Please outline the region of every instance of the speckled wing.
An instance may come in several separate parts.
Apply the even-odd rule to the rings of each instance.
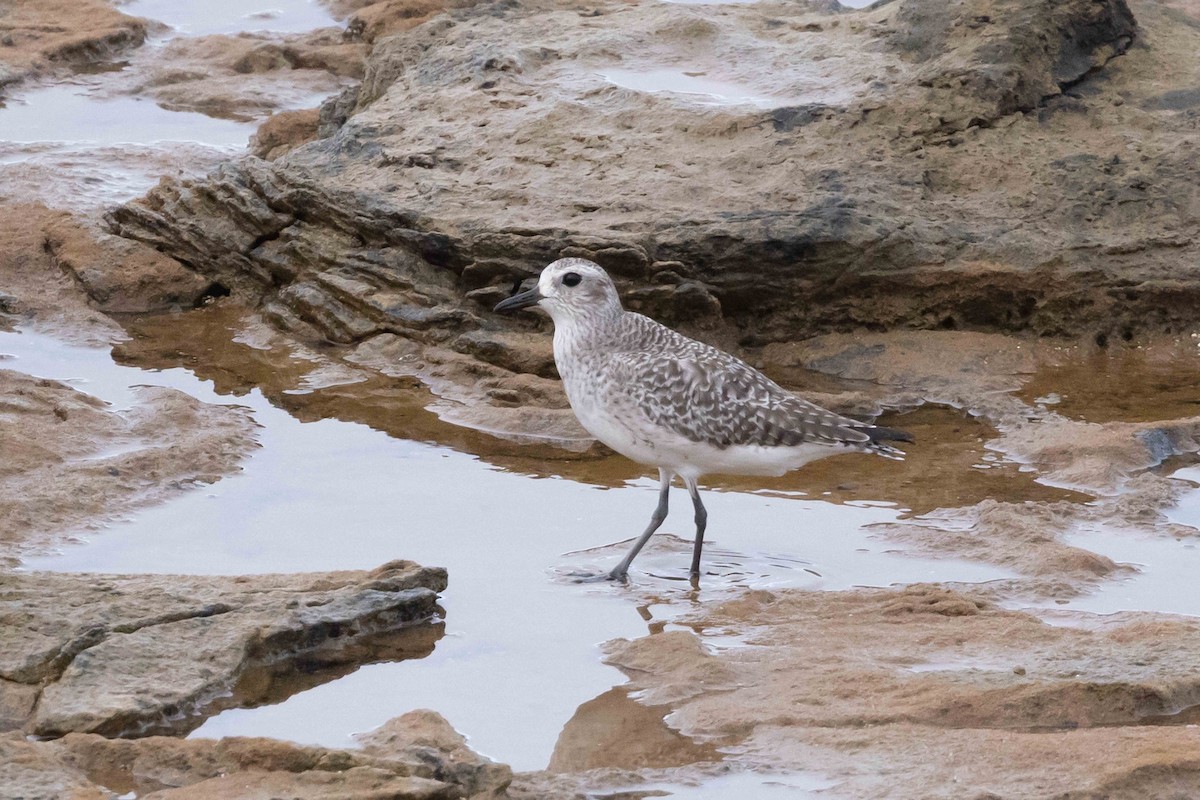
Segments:
[[[870,425],[841,416],[799,398],[735,357],[692,340],[685,340],[686,346],[670,352],[619,352],[611,355],[610,367],[616,391],[623,391],[653,424],[676,432],[692,441],[704,442],[722,449],[736,445],[791,446],[802,444],[848,445],[871,448]]]

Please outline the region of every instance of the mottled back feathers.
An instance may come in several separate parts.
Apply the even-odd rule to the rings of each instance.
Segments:
[[[722,449],[738,445],[774,447],[815,444],[852,446],[864,449],[889,449],[876,443],[883,439],[901,439],[904,434],[843,417],[797,397],[736,357],[686,337],[642,315],[626,311],[602,346],[604,350],[596,359],[613,391],[625,393],[652,424],[674,431],[692,441],[706,443]]]

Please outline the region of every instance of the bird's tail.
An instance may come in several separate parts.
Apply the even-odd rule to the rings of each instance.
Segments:
[[[887,442],[914,442],[913,436],[905,431],[879,426],[873,426],[863,431],[868,435],[874,452],[885,457],[895,460],[904,460],[904,451],[892,446]]]
[[[879,426],[872,426],[864,430],[872,443],[877,444],[887,441],[913,442],[914,438],[911,434],[905,431],[897,429]]]

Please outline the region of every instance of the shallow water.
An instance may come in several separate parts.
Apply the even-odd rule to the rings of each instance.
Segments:
[[[1041,607],[1101,614],[1110,614],[1125,611],[1143,611],[1200,616],[1200,595],[1195,582],[1200,572],[1200,538],[1180,538],[1105,527],[1081,531],[1064,538],[1067,543],[1108,557],[1118,563],[1134,567],[1136,572],[1108,579],[1084,596],[1044,603]],[[1200,519],[1194,518],[1187,524],[1200,525]]]
[[[5,185],[7,198],[43,202],[55,208],[86,209],[124,201],[143,193],[165,176],[182,177],[207,171],[245,148],[257,125],[214,118],[194,112],[169,111],[147,99],[130,96],[108,96],[104,88],[111,79],[99,74],[56,85],[31,88],[0,103],[0,179]]]
[[[31,89],[5,101],[0,113],[0,138],[11,143],[49,142],[87,147],[133,144],[193,143],[233,151],[244,148],[256,125],[220,119],[193,112],[170,111],[145,98],[131,96],[99,97],[100,82],[90,80]]]
[[[1019,396],[1032,405],[1041,405],[1070,418],[1096,422],[1119,420],[1137,422],[1200,416],[1200,338],[1153,341],[1146,346],[1116,346],[1104,348],[1067,348],[1056,353],[1057,361],[1039,370],[1025,385]]]
[[[1200,415],[1200,338],[1195,336],[1119,346],[1065,348],[1054,355],[1054,362],[1037,371],[1019,393],[1026,402],[1047,407],[1064,416],[1091,422],[1172,420]],[[1101,582],[1086,595],[1044,603],[1042,609],[1069,612],[1064,618],[1046,617],[1059,624],[1081,624],[1070,612],[1109,614],[1125,611],[1142,611],[1200,616],[1200,592],[1195,591],[1195,576],[1200,574],[1200,487],[1184,493],[1176,505],[1162,510],[1166,521],[1196,529],[1196,537],[1131,530],[1110,524],[1081,527],[1064,538],[1068,544],[1101,554],[1133,570]],[[1191,466],[1169,471],[1171,477],[1200,485],[1200,467]],[[1177,460],[1194,461],[1192,455]]]
[[[803,93],[783,96],[765,93],[748,84],[709,76],[705,71],[670,67],[633,69],[607,69],[597,74],[607,82],[639,92],[680,95],[700,105],[725,106],[749,105],[764,108],[819,103],[839,102],[848,96],[843,88],[813,76],[811,81],[795,78]]]
[[[64,380],[123,409],[136,401],[135,385],[173,386],[206,401],[252,408],[262,444],[242,473],[95,531],[79,531],[82,544],[27,563],[26,568],[99,572],[247,573],[372,567],[398,557],[449,568],[445,635],[425,659],[368,665],[270,706],[227,710],[200,725],[194,736],[261,735],[336,746],[353,745],[351,736],[416,707],[440,711],[479,750],[520,770],[545,768],[565,731],[598,702],[628,702],[620,672],[601,663],[600,642],[668,630],[680,616],[746,587],[837,589],[922,581],[979,582],[1013,576],[1003,570],[969,561],[917,559],[871,536],[869,526],[943,505],[968,504],[988,496],[1085,500],[1079,495],[1045,487],[984,450],[989,428],[946,409],[923,408],[901,418],[919,439],[906,463],[852,456],[820,462],[793,476],[767,481],[715,477],[704,497],[711,516],[703,588],[697,594],[684,580],[690,549],[690,504],[677,489],[665,531],[635,565],[631,587],[571,582],[575,570],[601,571],[615,563],[655,506],[656,484],[623,459],[518,447],[442,422],[424,408],[432,398],[413,382],[343,374],[317,359],[258,345],[219,306],[189,315],[142,320],[115,363],[106,350],[69,346],[35,333],[0,333],[6,367]],[[30,90],[0,112],[0,178],[36,186],[48,172],[72,175],[83,206],[132,198],[171,170],[201,169],[244,147],[253,126],[163,109],[133,98],[104,99],[87,83]],[[1052,608],[1100,613],[1133,608],[1200,614],[1195,584],[1200,555],[1193,542],[1104,529],[1080,532],[1072,543],[1142,566],[1142,573],[1102,584],[1098,592]],[[320,5],[302,0],[272,2],[279,14],[229,2],[201,5],[136,0],[123,10],[162,20],[187,35],[245,30],[309,30],[332,21]],[[1102,406],[1132,374],[1116,372],[1107,392],[1089,393],[1097,367],[1072,363],[1034,378],[1029,397],[1090,419],[1124,417],[1138,402]],[[636,90],[676,92],[703,104],[778,105],[799,100],[758,96],[752,87],[666,68],[647,72],[609,71],[604,79]],[[689,786],[666,784],[636,787],[678,797],[807,797],[830,787],[820,776],[736,773]],[[1153,413],[1193,407],[1190,377],[1157,384],[1164,402]],[[1199,489],[1172,511],[1174,520],[1200,526]],[[710,648],[740,647],[738,639],[704,634]],[[913,671],[962,668],[945,662],[912,666]]]
[[[831,795],[826,791],[837,784],[818,775],[796,773],[775,775],[743,772],[725,775],[706,781],[701,785],[691,786],[667,783],[639,785],[636,790],[643,792],[654,791],[666,792],[673,800],[710,800],[714,798],[745,798],[749,800],[759,798],[793,798],[800,800],[807,798],[827,798]]]
[[[1066,537],[1067,543],[1108,557],[1118,563],[1133,567],[1135,571],[1106,580],[1086,595],[1045,605],[1059,610],[1109,614],[1125,611],[1143,611],[1200,616],[1200,593],[1195,586],[1200,570],[1200,486],[1184,494],[1176,506],[1163,510],[1168,521],[1195,529],[1195,536],[1175,536],[1142,532],[1107,526],[1084,528]],[[1188,467],[1174,471],[1171,477],[1200,484],[1200,467]]]
[[[128,62],[115,62],[52,85],[28,85],[0,101],[0,181],[5,187],[5,198],[39,202],[58,208],[90,210],[140,196],[164,177],[189,177],[207,172],[245,149],[260,120],[236,121],[190,111],[171,111],[144,97],[129,95]],[[126,13],[155,19],[172,27],[172,33],[132,56],[135,62],[170,37],[250,31],[305,31],[337,24],[322,4],[309,0],[273,0],[257,8],[240,2],[174,3],[167,0],[135,0],[121,7]],[[325,96],[283,88],[276,101],[281,108],[308,108],[319,104]]]
[[[681,5],[748,5],[757,3],[760,0],[661,0],[664,2]]]
[[[244,143],[233,148],[177,143],[166,145],[130,145],[96,146],[86,144],[43,142],[32,144],[16,144],[0,141],[0,178],[11,199],[41,203],[54,208],[89,211],[128,200],[143,194],[163,177],[191,177],[215,168],[232,154],[243,149]],[[0,122],[5,111],[0,110]]]
[[[80,532],[89,544],[28,562],[27,568],[95,572],[241,573],[368,568],[399,557],[448,567],[452,581],[444,599],[446,636],[424,660],[371,665],[270,707],[226,710],[200,727],[195,736],[268,735],[330,745],[351,745],[350,736],[413,708],[430,707],[442,713],[482,751],[519,769],[545,768],[560,731],[579,705],[624,681],[619,672],[600,663],[599,642],[669,628],[671,620],[699,603],[744,586],[838,589],[919,581],[980,581],[1007,576],[1001,569],[965,562],[913,558],[872,538],[865,525],[895,519],[901,511],[887,504],[842,504],[732,490],[705,493],[711,521],[704,584],[698,597],[684,580],[690,543],[665,536],[635,564],[632,587],[574,583],[561,576],[575,568],[604,569],[615,563],[623,547],[595,548],[640,532],[656,500],[655,482],[642,477],[607,488],[561,477],[538,479],[490,464],[483,458],[442,446],[395,438],[360,424],[327,419],[304,423],[270,403],[257,389],[238,397],[220,393],[185,369],[150,371],[115,364],[105,350],[68,346],[35,333],[0,333],[0,352],[14,356],[5,366],[40,376],[64,380],[121,408],[134,402],[133,386],[145,384],[177,387],[205,401],[249,406],[259,424],[262,447],[250,458],[243,473],[116,523],[99,535]],[[676,511],[663,530],[690,537],[685,493],[677,491]],[[512,736],[513,720],[521,720],[522,736]]]
[[[316,0],[260,0],[249,2],[242,0],[208,0],[202,3],[171,0],[131,0],[119,6],[121,12],[134,16],[149,18],[164,23],[183,35],[231,34],[245,31],[304,32],[337,24],[325,6]]]

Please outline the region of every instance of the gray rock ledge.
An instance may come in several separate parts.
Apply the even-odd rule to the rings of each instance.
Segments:
[[[428,655],[442,631],[436,597],[448,584],[445,570],[397,560],[370,571],[222,577],[205,576],[8,573],[0,577],[0,728],[51,738],[75,731],[119,737],[186,733],[223,708],[277,701],[295,692],[345,674],[363,663]]]

